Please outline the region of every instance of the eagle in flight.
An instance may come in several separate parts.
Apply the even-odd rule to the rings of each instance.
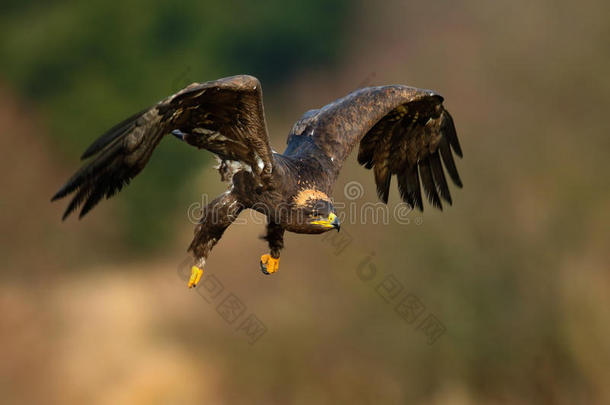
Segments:
[[[260,265],[264,274],[271,274],[278,270],[284,232],[318,234],[341,227],[330,195],[343,164],[354,147],[359,144],[358,163],[373,171],[379,198],[387,204],[391,177],[396,175],[400,197],[409,205],[423,211],[422,187],[432,206],[442,209],[441,198],[451,205],[452,200],[441,162],[454,184],[462,186],[452,154],[463,156],[452,118],[442,105],[443,97],[431,91],[400,85],[361,88],[321,108],[306,112],[294,125],[288,136],[286,150],[280,154],[271,149],[265,119],[260,81],[250,75],[240,75],[202,83],[193,83],[177,93],[119,123],[92,143],[81,157],[89,161],[69,179],[51,199],[55,200],[74,194],[62,218],[82,206],[80,217],[86,214],[103,198],[110,198],[140,172],[163,137],[172,134],[189,145],[212,152],[218,158],[220,178],[229,183],[228,189],[205,207],[189,248],[195,259],[188,286],[195,287],[201,278],[206,259],[225,231],[244,209],[253,209],[265,215],[268,221],[265,239],[268,243],[270,252],[261,256]]]

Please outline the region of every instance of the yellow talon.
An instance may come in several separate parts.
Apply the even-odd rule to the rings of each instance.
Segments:
[[[201,278],[203,274],[203,270],[196,266],[192,266],[191,271],[191,275],[188,283],[188,287],[191,288],[196,287],[201,279]]]
[[[279,268],[279,259],[280,258],[276,259],[272,257],[268,254],[261,255],[260,266],[263,273],[268,275],[277,272]]]

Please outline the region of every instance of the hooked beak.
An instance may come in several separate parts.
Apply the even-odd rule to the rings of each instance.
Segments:
[[[328,217],[329,218],[326,218],[310,222],[313,224],[320,225],[330,229],[334,228],[335,229],[340,230],[340,223],[337,216],[333,213],[330,213]]]
[[[339,220],[337,216],[331,213],[331,214],[329,217],[329,219],[331,219],[330,223],[339,233],[340,229],[340,224]],[[332,216],[332,220],[331,218]]]

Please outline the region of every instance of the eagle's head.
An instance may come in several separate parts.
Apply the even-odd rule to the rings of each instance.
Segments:
[[[333,229],[340,230],[340,224],[334,207],[329,197],[325,194],[316,190],[303,190],[295,199],[301,230],[310,233],[322,233]]]

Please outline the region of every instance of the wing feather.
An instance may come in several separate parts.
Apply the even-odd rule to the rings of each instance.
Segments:
[[[446,137],[453,150],[459,157],[463,157],[463,155],[453,120],[451,116],[448,112],[444,112],[441,117],[442,119],[441,126],[441,130]]]
[[[380,199],[385,203],[387,203],[389,195],[389,190],[391,178],[391,174],[387,166],[379,165],[374,165],[374,171],[375,179],[376,183],[377,193]]]
[[[392,129],[388,132],[384,133],[379,137],[373,158],[374,173],[378,197],[385,203],[387,203],[389,195],[389,190],[391,178],[390,164],[389,157],[391,153],[391,146]],[[391,123],[390,127],[396,127],[396,123]]]
[[[412,197],[414,201],[416,206],[421,210],[423,210],[423,198],[422,200],[420,181],[418,173],[418,169],[415,164],[409,171],[407,175],[407,189],[409,193]]]
[[[448,202],[449,206],[452,204],[452,200],[448,186],[445,177],[440,159],[438,152],[433,152],[428,158],[429,161],[433,179],[436,185],[441,198]]]
[[[432,172],[430,167],[429,158],[427,157],[419,162],[419,170],[422,183],[427,196],[429,201],[433,206],[442,210],[442,205],[436,189],[436,186],[432,176]]]
[[[443,138],[439,144],[439,150],[444,164],[446,169],[455,185],[461,188],[463,185],[459,175],[447,140]]]
[[[156,147],[165,135],[175,131],[185,134],[184,139],[191,145],[209,150],[223,159],[239,161],[257,169],[256,174],[263,179],[271,173],[272,152],[269,143],[262,102],[262,92],[258,80],[251,76],[236,76],[205,83],[194,83],[176,94],[163,100],[151,108],[135,114],[111,128],[87,148],[82,157],[91,159],[66,182],[53,197],[52,201],[75,193],[64,214],[64,219],[82,204],[81,217],[91,210],[101,199],[111,197],[129,183],[145,166]]]
[[[137,119],[141,117],[147,110],[142,110],[114,126],[92,143],[84,152],[81,157],[83,160],[94,155],[117,138],[135,127]]]
[[[441,198],[452,205],[452,200],[443,169],[442,161],[450,177],[458,187],[462,186],[453,157],[452,152],[461,157],[462,152],[452,117],[443,106],[443,98],[431,91],[404,86],[396,85],[360,89],[318,110],[309,111],[294,126],[288,140],[288,150],[299,153],[316,153],[326,157],[326,163],[335,177],[330,176],[329,184],[320,184],[322,189],[331,189],[345,160],[355,145],[359,143],[358,162],[368,169],[373,169],[378,195],[383,202],[387,203],[391,176],[396,174],[401,198],[409,205],[423,210],[421,190],[422,184],[428,199],[433,206],[442,209]],[[315,145],[315,152],[305,148],[290,148],[305,141]]]

